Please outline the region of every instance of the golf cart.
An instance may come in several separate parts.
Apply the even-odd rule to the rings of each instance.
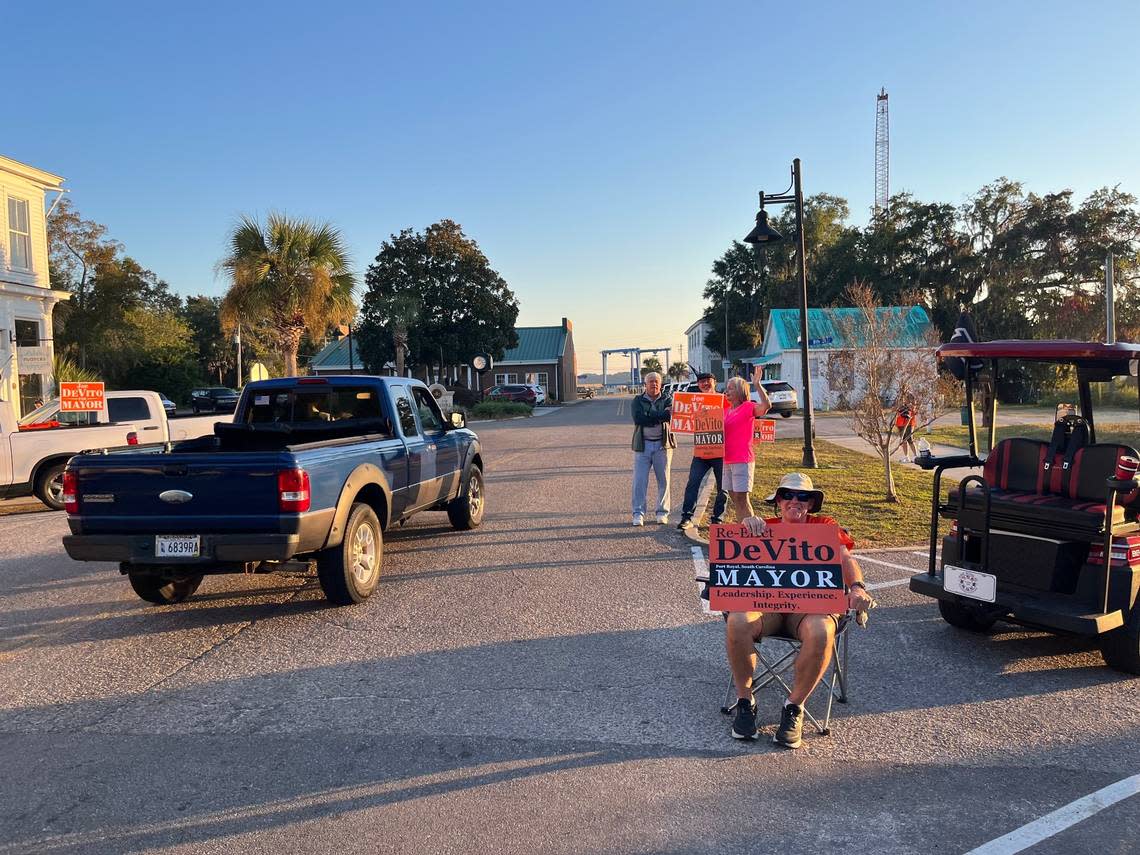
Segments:
[[[1140,488],[1136,473],[1140,432],[1140,393],[1130,406],[1129,424],[1138,427],[1129,445],[1097,441],[1091,386],[1138,374],[1140,345],[1087,343],[1074,341],[993,341],[950,343],[939,348],[936,356],[964,378],[969,447],[967,454],[940,457],[922,456],[915,462],[934,473],[928,571],[912,576],[910,590],[937,599],[942,617],[955,627],[982,633],[1000,620],[1055,632],[1095,637],[1107,663],[1117,670],[1140,675]],[[1072,366],[1076,370],[1079,405],[1060,405],[1050,440],[1006,437],[995,445],[996,397],[988,396],[988,455],[979,455],[974,403],[980,373],[987,369],[992,379],[1007,360]],[[940,482],[946,468],[985,466],[981,475],[969,475],[943,499]],[[938,557],[939,520],[952,521]]]

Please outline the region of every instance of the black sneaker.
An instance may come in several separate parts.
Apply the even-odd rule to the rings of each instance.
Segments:
[[[687,515],[683,515],[680,520],[677,526],[678,529],[684,529],[692,524],[692,520],[691,516]]]
[[[803,711],[802,705],[787,704],[783,708],[780,725],[773,737],[773,741],[788,748],[795,749],[800,747],[802,741]]]
[[[710,521],[711,524],[723,524],[723,519],[718,517],[713,517]]]
[[[757,736],[756,713],[756,706],[754,700],[750,699],[739,699],[735,705],[735,715],[732,730],[732,738],[743,740],[754,740]]]

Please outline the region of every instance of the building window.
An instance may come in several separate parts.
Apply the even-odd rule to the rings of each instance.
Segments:
[[[9,267],[13,269],[31,270],[31,252],[30,231],[27,200],[8,197],[8,218],[10,254]]]
[[[854,387],[854,355],[852,351],[840,351],[832,354],[829,361],[829,384],[832,389],[838,391],[852,391]]]
[[[25,320],[15,319],[15,335],[17,347],[38,347],[40,344],[40,326],[38,321]]]
[[[809,359],[809,367],[811,378],[820,378],[820,369],[819,358],[815,356],[811,356]]]
[[[19,374],[20,414],[25,415],[36,409],[43,398],[43,377],[38,374]]]
[[[494,385],[518,384],[517,374],[511,373],[498,373],[494,375],[495,378]]]

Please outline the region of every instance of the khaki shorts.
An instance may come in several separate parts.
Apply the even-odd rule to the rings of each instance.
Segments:
[[[743,463],[724,463],[724,479],[723,486],[726,491],[733,492],[750,493],[753,487],[754,471],[754,465],[751,461]]]

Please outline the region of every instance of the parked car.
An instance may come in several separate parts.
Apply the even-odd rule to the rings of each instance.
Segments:
[[[191,406],[195,414],[203,411],[214,412],[234,412],[240,395],[237,391],[224,387],[210,387],[206,388],[194,389],[191,394]]]
[[[541,405],[545,403],[547,398],[545,390],[541,385],[535,384],[526,384],[535,392],[536,400],[536,405]]]
[[[595,391],[592,387],[578,386],[576,391],[579,398],[591,398],[595,396]]]
[[[163,407],[168,417],[174,416],[176,412],[177,406],[176,404],[161,393],[158,393]]]
[[[195,417],[168,418],[158,392],[137,390],[121,390],[105,392],[106,407],[102,411],[79,412],[61,412],[59,400],[52,400],[24,417],[16,424],[8,424],[8,408],[0,408],[0,499],[33,494],[53,510],[63,510],[63,470],[69,458],[84,449],[125,446],[133,443],[160,442],[188,439],[210,433],[217,418]]]
[[[760,381],[768,396],[771,403],[770,413],[779,415],[784,418],[788,418],[792,416],[798,407],[798,396],[794,388],[787,382],[776,380]],[[759,397],[754,391],[752,395],[754,400]]]
[[[421,511],[446,511],[453,529],[470,530],[481,524],[485,506],[483,463],[479,442],[458,411],[445,420],[427,385],[415,379],[355,375],[272,379],[246,385],[233,424],[217,424],[213,435],[171,445],[158,444],[101,454],[81,453],[71,459],[64,476],[70,534],[63,538],[64,548],[74,560],[117,562],[139,598],[159,604],[180,602],[193,594],[207,573],[315,573],[328,600],[337,605],[361,602],[374,591],[381,573],[383,532]]]
[[[508,401],[526,403],[534,407],[537,403],[537,395],[532,387],[520,384],[506,384],[493,387],[487,394],[487,400]]]

